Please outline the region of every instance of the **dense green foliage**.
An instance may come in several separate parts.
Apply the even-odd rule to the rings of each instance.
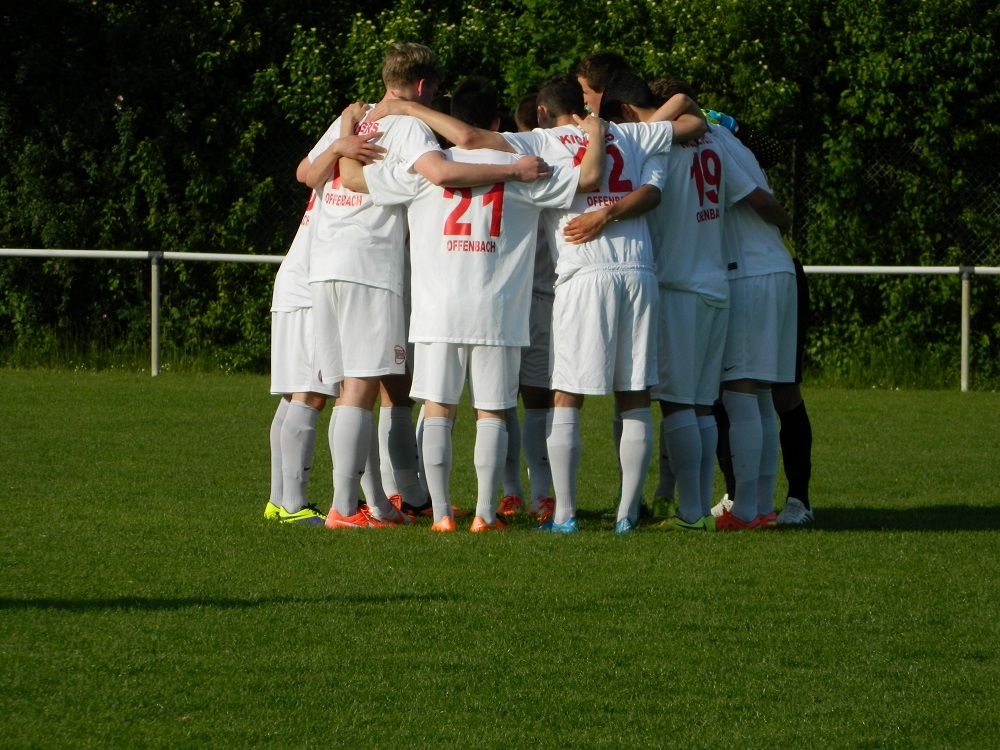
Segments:
[[[280,253],[286,248],[306,197],[293,178],[297,162],[346,103],[381,96],[380,63],[387,42],[422,41],[437,50],[450,73],[446,87],[470,72],[496,79],[508,105],[552,72],[565,71],[593,50],[612,48],[627,56],[642,76],[679,75],[695,83],[702,102],[764,128],[789,144],[789,160],[773,172],[777,190],[796,215],[795,238],[804,263],[826,265],[1000,265],[998,139],[1000,59],[995,41],[1000,15],[995,5],[974,0],[836,0],[718,0],[682,3],[527,0],[367,3],[292,4],[289,0],[225,0],[219,3],[57,0],[0,14],[0,246]],[[958,278],[813,278],[816,329],[809,361],[823,372],[848,373],[865,367],[873,345],[889,359],[957,381]],[[6,259],[0,261],[0,351],[25,346],[42,350],[77,340],[136,349],[146,336],[148,269],[141,263]],[[164,339],[179,352],[198,350],[209,341],[227,367],[258,369],[266,363],[271,266],[169,263],[164,268]],[[1000,324],[987,313],[1000,305],[1000,290],[992,279],[978,282],[973,300],[973,368],[981,377],[1000,375]]]

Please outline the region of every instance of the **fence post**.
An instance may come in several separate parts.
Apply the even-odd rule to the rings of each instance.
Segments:
[[[151,377],[158,377],[160,366],[160,269],[163,258],[163,252],[150,252],[151,272],[151,345],[150,349],[151,361]]]
[[[975,271],[974,267],[966,266],[961,268],[961,354],[961,365],[960,384],[961,392],[967,392],[969,385],[969,352],[970,320],[971,277]]]

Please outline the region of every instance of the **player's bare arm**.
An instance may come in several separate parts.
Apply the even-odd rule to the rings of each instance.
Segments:
[[[393,99],[379,102],[371,114],[371,119],[378,119],[391,115],[407,115],[416,117],[437,133],[460,148],[468,149],[488,148],[515,154],[515,149],[497,132],[471,126],[455,118],[415,102]]]
[[[380,137],[381,133],[377,132],[363,136],[355,135],[354,130],[367,111],[367,106],[362,102],[357,102],[348,106],[341,115],[341,137],[336,140],[309,165],[304,182],[316,190],[322,190],[324,184],[330,180],[335,171],[338,161],[342,158],[354,159],[366,165],[384,157],[386,150],[374,142]]]
[[[414,164],[412,169],[437,186],[460,187],[474,187],[512,181],[529,182],[538,179],[546,179],[551,176],[551,167],[540,158],[535,156],[524,156],[512,164],[477,164],[461,163],[448,160],[441,151],[434,151],[423,154]]]
[[[584,118],[574,114],[573,116],[576,123],[584,132],[588,140],[586,152],[580,164],[580,177],[577,192],[589,192],[599,188],[602,182],[605,163],[604,135],[605,131],[605,123],[600,118],[593,114]]]
[[[608,223],[641,215],[656,208],[661,201],[661,191],[653,186],[644,184],[616,203],[606,207],[579,215],[566,224],[563,230],[564,239],[573,244],[581,244],[596,238]]]
[[[783,236],[791,229],[792,218],[772,194],[761,188],[757,188],[741,200],[752,207],[764,221],[777,227]]]
[[[673,140],[680,142],[699,138],[708,131],[708,124],[704,114],[696,102],[685,94],[676,94],[664,103],[646,122],[654,122],[671,121],[673,125]]]
[[[359,161],[349,158],[342,158],[339,163],[340,176],[342,186],[354,192],[368,194],[369,192],[366,180],[364,176],[363,165]]]

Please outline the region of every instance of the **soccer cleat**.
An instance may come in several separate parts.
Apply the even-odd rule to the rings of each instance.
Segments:
[[[453,505],[451,507],[452,509],[453,517],[458,518],[462,517],[466,517],[473,514],[471,511],[460,509]]]
[[[693,531],[716,531],[716,521],[715,517],[710,515],[699,519],[693,523],[684,522],[678,515],[673,515],[659,525],[670,530]]]
[[[332,508],[327,515],[325,525],[329,528],[388,528],[395,527],[397,524],[382,521],[372,516],[366,506],[360,506],[356,513],[350,516],[344,516]]]
[[[614,534],[621,535],[631,533],[636,530],[636,529],[634,524],[628,516],[617,521],[614,528]]]
[[[650,505],[650,513],[653,519],[669,519],[677,514],[677,503],[672,497],[654,497]]]
[[[427,517],[433,517],[433,507],[430,499],[423,505],[417,507],[403,501],[400,495],[394,495],[389,498],[390,503],[404,513],[412,517],[420,516]],[[471,515],[470,511],[462,510],[452,505],[453,517],[463,517]]]
[[[722,515],[715,518],[715,530],[722,531],[755,530],[762,528],[760,522],[760,516],[756,517],[753,521],[747,522],[737,517],[727,510]]]
[[[531,511],[531,515],[535,516],[540,522],[545,522],[552,518],[555,506],[555,500],[551,497],[542,497],[537,500],[538,505],[537,509]]]
[[[764,515],[759,515],[758,518],[761,528],[770,529],[778,528],[778,518],[777,513],[772,511],[771,513]]]
[[[298,523],[323,524],[326,519],[326,515],[319,511],[315,505],[309,504],[304,507],[300,510],[294,513],[290,513],[282,507],[279,508],[279,513],[278,520],[282,523]]]
[[[502,515],[507,516],[514,515],[524,510],[524,503],[522,498],[513,495],[509,495],[502,498],[497,511]]]
[[[487,524],[481,517],[476,516],[472,522],[469,531],[473,533],[477,533],[491,531],[505,531],[509,530],[508,525],[498,517],[494,524]]]
[[[264,516],[265,520],[278,520],[280,511],[281,510],[280,506],[274,504],[269,501],[265,504]]]
[[[397,526],[411,524],[415,522],[413,517],[403,512],[395,506],[391,506],[391,512],[384,515],[375,510],[373,506],[369,506],[367,510],[367,514],[377,521]]]
[[[573,517],[562,523],[557,524],[553,520],[549,520],[536,527],[536,530],[564,534],[575,533],[579,532],[577,520]]]
[[[733,502],[729,497],[728,493],[726,493],[717,504],[712,507],[711,510],[712,515],[717,518],[721,516],[726,512],[732,511],[731,510]]]
[[[445,533],[456,532],[456,527],[453,518],[450,516],[444,516],[443,518],[433,523],[431,527],[432,531]]]
[[[777,516],[777,522],[779,526],[801,526],[811,524],[814,520],[813,512],[811,508],[807,508],[801,500],[789,496],[783,509]]]

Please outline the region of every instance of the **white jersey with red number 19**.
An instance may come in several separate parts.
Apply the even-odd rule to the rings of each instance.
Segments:
[[[557,285],[563,283],[581,268],[625,265],[652,269],[653,262],[647,225],[644,216],[611,223],[593,240],[579,245],[569,244],[563,239],[562,228],[575,216],[614,204],[641,185],[643,165],[649,155],[670,152],[673,134],[672,123],[665,123],[609,125],[605,136],[606,164],[602,185],[597,191],[578,194],[571,207],[566,210],[547,212],[543,215],[549,239],[555,249]],[[560,126],[553,128],[539,128],[526,133],[505,133],[504,136],[519,153],[538,155],[551,164],[573,164],[581,161],[586,144],[584,133],[575,126]]]
[[[712,128],[711,132],[698,139],[678,144],[668,157],[662,204],[650,216],[650,231],[654,238],[658,279],[661,287],[697,293],[710,304],[718,307],[727,306],[729,297],[729,287],[722,247],[724,216],[733,204],[752,192],[756,185],[731,159],[716,137],[721,128]]]
[[[776,226],[766,223],[750,205],[741,204],[733,207],[727,216],[723,228],[723,249],[726,257],[730,279],[765,275],[773,273],[795,273],[794,262],[781,240],[780,232]],[[751,151],[726,129],[720,128],[719,140],[733,160],[758,187],[769,192],[773,192],[765,174]]]
[[[409,204],[412,304],[409,339],[414,342],[437,342],[520,347],[529,345],[529,315],[533,265],[539,212],[545,207],[564,208],[572,203],[579,180],[579,169],[558,166],[550,179],[527,183],[511,182],[473,188],[440,188],[396,165],[375,162],[364,170],[371,197],[377,205]],[[468,163],[513,163],[517,158],[510,154],[486,150],[467,151],[455,148],[445,152],[452,160]]]
[[[309,277],[311,245],[318,213],[318,197],[316,191],[310,191],[310,198],[296,234],[276,274],[272,297],[271,312],[287,312],[312,307],[312,297],[309,285]]]
[[[310,281],[348,281],[385,289],[403,295],[403,258],[406,234],[405,217],[402,207],[377,207],[367,195],[350,191],[341,185],[339,170],[335,170],[332,178],[324,187],[311,260]],[[431,129],[413,117],[391,116],[380,120],[360,123],[355,130],[358,135],[381,132],[378,144],[387,149],[384,161],[388,164],[398,164],[408,171],[420,156],[431,151],[441,151]],[[315,160],[339,135],[341,121],[339,117],[309,154],[310,161]]]

